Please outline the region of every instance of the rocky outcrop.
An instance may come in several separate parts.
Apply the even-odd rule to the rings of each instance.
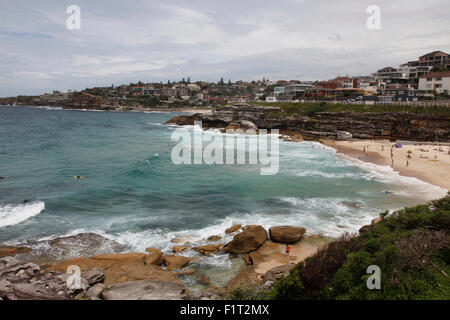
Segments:
[[[298,242],[302,237],[306,231],[306,229],[305,228],[290,226],[277,226],[269,228],[269,233],[270,239],[274,242],[276,242],[286,244],[292,244]]]
[[[290,271],[297,264],[293,263],[288,264],[275,267],[266,272],[263,276],[263,281],[264,283],[268,281],[276,282],[278,280],[288,275]]]
[[[108,286],[103,290],[102,295],[103,299],[108,300],[172,300],[183,299],[187,292],[184,285],[170,282],[145,280],[140,281],[124,282]]]
[[[30,252],[32,249],[28,247],[20,246],[0,246],[0,257],[11,256],[19,254],[22,254]]]
[[[255,226],[250,228],[249,228],[238,234],[234,236],[233,240],[223,247],[224,252],[241,254],[242,253],[248,253],[257,249],[264,244],[264,243],[268,238],[267,231],[261,226]]]
[[[167,282],[171,282],[181,284],[182,282],[178,280],[175,274],[160,267],[155,265],[149,265],[129,263],[114,266],[105,270],[105,279],[104,283],[107,285],[122,282],[144,280],[163,281]]]
[[[155,248],[147,248],[146,250],[148,253],[146,257],[144,257],[144,263],[148,265],[161,265],[163,261],[162,260],[163,253],[159,250]]]
[[[215,242],[220,240],[222,237],[218,235],[213,235],[207,238],[209,239],[207,240]]]
[[[58,272],[41,272],[40,267],[33,263],[23,263],[12,257],[5,257],[0,259],[0,298],[8,300],[56,300],[69,299],[77,291],[68,288],[64,275]]]
[[[79,267],[83,274],[84,272],[96,268],[100,268],[104,270],[104,284],[107,285],[119,282],[143,280],[163,281],[181,283],[177,278],[175,274],[156,265],[152,264],[147,264],[144,262],[145,254],[138,253],[134,254],[105,255],[92,257],[91,258],[81,257],[62,261],[55,263],[48,267],[48,270],[53,271],[57,271],[62,273],[66,272],[67,268],[74,265]]]
[[[105,285],[101,283],[97,283],[97,284],[88,289],[86,293],[86,296],[92,300],[97,300],[101,299],[102,296],[101,295],[103,291],[106,287]]]
[[[87,283],[91,286],[103,282],[105,277],[104,272],[105,271],[101,268],[92,268],[94,269],[87,270],[82,272],[81,274],[82,278],[86,279]]]
[[[175,123],[181,125],[193,125],[195,121],[202,121],[203,128],[245,128],[242,122],[248,121],[254,124],[258,129],[279,129],[280,131],[298,133],[303,139],[316,140],[321,138],[342,139],[356,138],[363,139],[379,139],[450,142],[450,117],[446,116],[421,113],[395,112],[376,113],[362,112],[318,112],[310,116],[293,115],[289,116],[276,107],[263,107],[244,105],[236,105],[219,108],[209,114],[199,114],[183,116],[179,116],[168,121],[168,123]]]
[[[219,251],[222,247],[222,245],[220,244],[209,244],[207,245],[195,247],[192,249],[204,255],[209,255],[214,252]]]
[[[189,246],[179,245],[175,245],[174,247],[173,245],[172,252],[177,253],[190,249],[190,247]]]
[[[174,271],[175,274],[179,276],[190,275],[195,274],[196,272],[196,270],[192,268],[185,268],[181,269]]]
[[[109,254],[99,255],[91,257],[91,259],[98,260],[109,260],[117,262],[126,263],[137,261],[138,262],[143,262],[146,255],[145,253],[122,253],[118,254]]]
[[[182,256],[170,255],[167,255],[163,256],[163,263],[167,266],[169,271],[180,269],[186,266],[190,261],[190,259],[186,257]]]
[[[241,228],[241,224],[236,224],[230,227],[225,230],[225,234],[229,234],[237,231]]]
[[[19,260],[26,261],[30,261],[42,266],[54,263],[62,258],[68,259],[83,256],[92,256],[104,253],[106,254],[124,251],[124,246],[123,246],[115,241],[94,233],[80,233],[72,236],[61,237],[49,240],[31,240],[24,243],[27,246],[31,247],[32,249],[25,247],[21,250],[17,252]]]

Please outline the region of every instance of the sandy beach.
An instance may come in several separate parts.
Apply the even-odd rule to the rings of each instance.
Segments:
[[[413,177],[441,187],[450,190],[450,145],[428,144],[404,144],[400,148],[394,147],[395,143],[385,140],[359,140],[339,141],[323,140],[322,143],[337,150],[337,152],[363,161],[385,166],[390,166],[401,175]]]

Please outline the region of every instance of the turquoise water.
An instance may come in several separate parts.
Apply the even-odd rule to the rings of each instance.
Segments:
[[[31,239],[42,239],[88,231],[97,232],[127,245],[129,250],[141,250],[152,245],[167,251],[171,248],[170,239],[179,236],[191,236],[201,240],[208,236],[221,233],[233,223],[272,225],[296,225],[306,227],[308,232],[336,236],[345,231],[355,231],[385,210],[413,205],[444,195],[446,191],[413,178],[401,177],[390,169],[347,159],[316,143],[298,143],[282,142],[280,146],[280,172],[275,176],[261,176],[258,165],[174,165],[169,155],[175,143],[169,139],[176,127],[162,125],[176,113],[140,113],[92,112],[23,107],[0,107],[0,176],[10,176],[0,181],[0,243],[17,243]],[[87,178],[79,180],[73,179],[76,174]],[[385,195],[382,190],[392,190],[392,194]],[[23,199],[34,199],[26,204]]]

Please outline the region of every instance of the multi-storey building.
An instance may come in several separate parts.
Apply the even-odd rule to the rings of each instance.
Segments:
[[[450,94],[450,71],[445,71],[443,72],[432,72],[428,74],[424,75],[419,78],[419,90],[434,91],[441,93],[445,93]]]
[[[424,55],[420,57],[419,58],[418,65],[421,66],[426,66],[437,67],[442,69],[450,67],[450,55],[441,51],[434,51],[432,52]]]

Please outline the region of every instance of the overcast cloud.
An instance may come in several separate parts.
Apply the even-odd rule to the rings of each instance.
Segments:
[[[139,0],[121,1],[55,0],[25,1],[0,0],[0,97],[22,94],[37,94],[53,90],[82,89],[88,87],[143,81],[148,82],[171,81],[189,77],[193,80],[218,81],[221,77],[232,80],[281,79],[317,80],[333,78],[338,75],[365,75],[387,65],[395,66],[434,50],[450,51],[450,2],[446,0],[371,0],[285,0],[281,1],[239,0],[216,1],[212,0],[168,1]],[[67,7],[74,4],[81,8],[81,30],[67,30]],[[374,4],[381,8],[381,30],[367,30],[367,7]]]

